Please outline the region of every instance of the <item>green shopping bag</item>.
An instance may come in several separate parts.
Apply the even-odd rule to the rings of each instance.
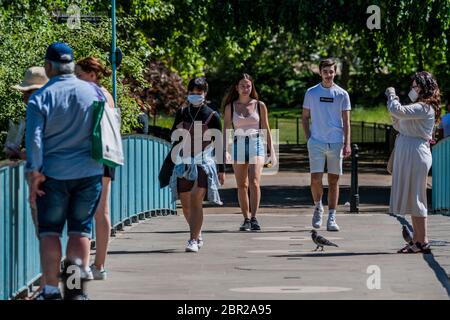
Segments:
[[[92,106],[94,123],[92,137],[92,158],[97,161],[107,166],[114,168],[124,164],[123,150],[122,145],[122,138],[120,132],[120,119],[118,115],[118,110],[112,108],[104,101],[95,101]]]

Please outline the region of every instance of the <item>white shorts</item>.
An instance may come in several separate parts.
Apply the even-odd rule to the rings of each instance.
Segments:
[[[313,173],[323,173],[325,168],[325,161],[327,164],[327,172],[333,174],[342,175],[343,152],[342,151],[343,147],[343,143],[323,143],[316,140],[312,138],[310,138],[307,143],[308,150],[309,154],[310,172]]]

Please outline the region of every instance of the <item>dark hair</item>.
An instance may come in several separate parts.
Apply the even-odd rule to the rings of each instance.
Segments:
[[[94,57],[87,57],[78,61],[77,64],[84,72],[94,72],[96,75],[98,80],[99,80],[103,77],[109,77],[111,74],[111,70],[103,66],[103,65],[99,59]]]
[[[191,79],[188,84],[188,92],[190,92],[196,88],[207,93],[208,91],[208,84],[205,77],[196,77],[192,79]]]
[[[337,68],[336,61],[330,58],[322,60],[321,60],[319,64],[319,71],[321,72],[323,68],[331,66],[334,66],[335,71],[337,71]]]
[[[415,73],[412,77],[412,80],[415,81],[421,90],[420,91],[418,101],[432,106],[435,112],[435,118],[436,122],[439,122],[441,113],[440,106],[440,91],[436,80],[432,74],[425,71]]]
[[[235,101],[239,98],[239,94],[237,90],[236,91],[236,86],[238,86],[240,81],[245,79],[246,80],[250,81],[252,85],[252,90],[250,94],[250,97],[257,100],[259,99],[259,96],[256,90],[253,79],[250,75],[246,73],[242,73],[239,77],[238,76],[231,86],[228,91],[222,102],[222,108],[225,108],[226,105],[230,104],[234,101]]]

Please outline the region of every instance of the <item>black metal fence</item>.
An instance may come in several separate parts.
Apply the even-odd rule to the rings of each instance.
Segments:
[[[369,144],[376,149],[381,149],[388,152],[392,149],[395,138],[394,130],[391,125],[387,124],[374,123],[370,122],[361,122],[351,121],[351,142],[364,145]],[[275,116],[271,119],[271,127],[279,130],[279,144],[305,144],[306,142],[301,121],[301,117],[291,118]]]

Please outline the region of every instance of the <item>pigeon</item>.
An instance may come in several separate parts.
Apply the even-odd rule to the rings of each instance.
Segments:
[[[413,231],[412,233],[408,226],[404,225],[402,227],[402,235],[404,239],[409,245],[413,245]]]
[[[322,250],[320,251],[323,251],[324,250],[324,246],[333,246],[337,247],[339,246],[331,242],[322,236],[318,235],[316,230],[311,230],[311,236],[313,241],[317,246],[315,250],[313,251],[317,251],[321,246]]]

